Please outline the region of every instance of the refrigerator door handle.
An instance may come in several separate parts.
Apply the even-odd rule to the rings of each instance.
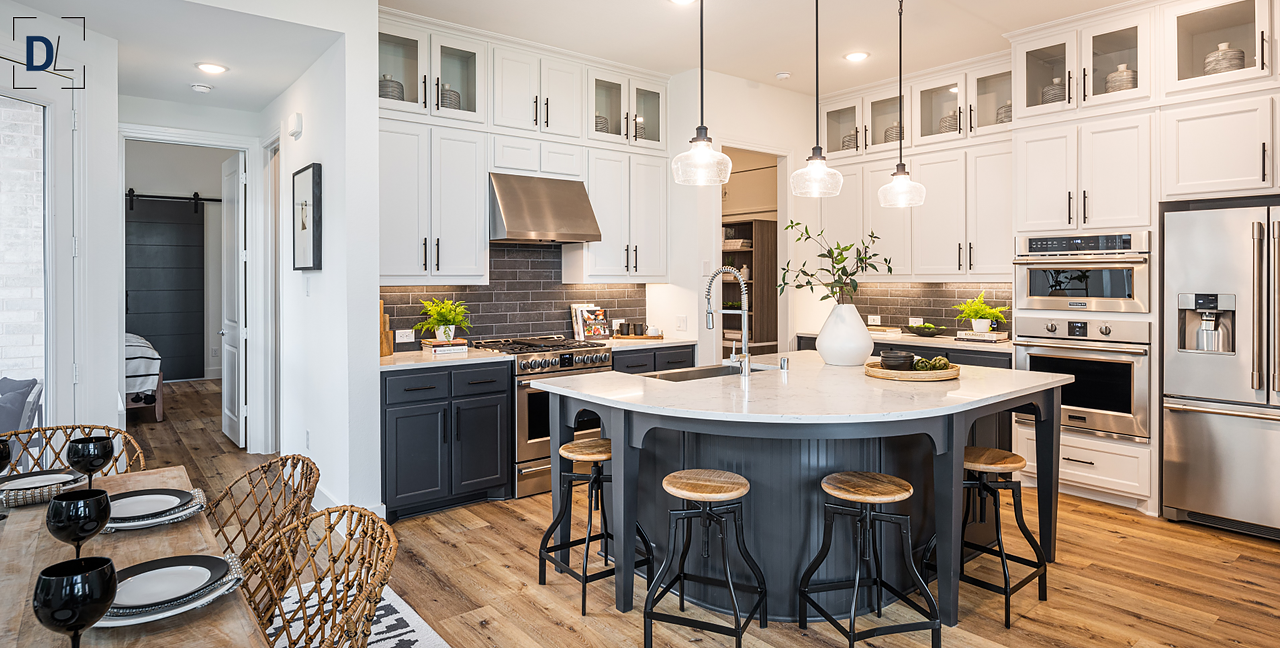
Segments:
[[[1271,239],[1272,297],[1269,308],[1280,309],[1280,221],[1272,221],[1270,225],[1271,231]],[[1270,390],[1280,390],[1280,344],[1273,338],[1272,345]],[[1276,318],[1280,318],[1280,311],[1276,311],[1271,320],[1271,326],[1276,326]],[[1273,336],[1280,334],[1280,331],[1272,331]]]
[[[1176,412],[1196,413],[1212,415],[1217,415],[1275,422],[1280,422],[1280,415],[1271,415],[1254,412],[1245,412],[1198,406],[1164,403],[1164,409],[1169,411]]]
[[[1255,221],[1252,228],[1254,250],[1253,267],[1253,289],[1252,294],[1254,321],[1252,357],[1251,386],[1254,391],[1265,389],[1263,383],[1265,358],[1264,360],[1266,315],[1265,310],[1265,277],[1264,270],[1266,261],[1264,256],[1265,246],[1265,227],[1263,223]]]

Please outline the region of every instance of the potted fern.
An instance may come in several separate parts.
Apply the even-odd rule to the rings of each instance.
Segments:
[[[873,351],[874,343],[866,326],[852,301],[858,289],[857,276],[882,269],[887,273],[892,274],[891,260],[871,251],[871,247],[879,238],[872,231],[865,240],[852,244],[830,243],[825,237],[824,230],[812,235],[806,225],[791,220],[784,230],[797,232],[796,243],[812,243],[820,247],[818,268],[809,268],[806,260],[797,268],[792,268],[789,260],[782,270],[781,282],[778,287],[780,296],[788,287],[799,289],[807,288],[814,293],[820,285],[823,293],[821,300],[834,300],[836,304],[824,324],[816,341],[817,350],[827,364],[842,366],[856,366],[864,364]]]
[[[456,301],[445,299],[434,299],[429,302],[420,300],[424,307],[420,313],[428,318],[414,326],[414,330],[424,333],[433,329],[437,340],[448,342],[454,340],[456,328],[460,327],[465,331],[469,331],[471,327],[468,317],[470,313],[463,300]]]
[[[975,298],[953,306],[953,309],[959,310],[960,314],[954,318],[959,321],[970,321],[974,332],[986,332],[992,329],[992,321],[1008,322],[1002,312],[1009,309],[1005,307],[994,308],[986,304],[984,299],[985,291]]]

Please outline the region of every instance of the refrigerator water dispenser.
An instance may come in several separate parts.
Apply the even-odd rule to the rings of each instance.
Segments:
[[[1235,353],[1235,294],[1221,294],[1179,293],[1177,298],[1178,310],[1178,351],[1230,354]]]

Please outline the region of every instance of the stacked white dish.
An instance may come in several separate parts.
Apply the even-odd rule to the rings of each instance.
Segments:
[[[844,136],[841,141],[841,150],[854,150],[858,148],[858,129],[853,129],[849,134]]]
[[[395,81],[390,74],[383,74],[379,82],[379,97],[393,100],[404,101],[404,87],[399,81]]]
[[[944,133],[959,132],[959,122],[958,115],[956,110],[952,110],[949,114],[941,118],[939,124],[939,133]]]
[[[1128,69],[1128,64],[1121,64],[1117,66],[1117,71],[1111,73],[1107,75],[1105,89],[1107,93],[1138,88],[1137,71]]]
[[[1066,88],[1063,84],[1061,78],[1053,78],[1052,84],[1043,88],[1041,94],[1041,104],[1047,104],[1061,102],[1066,100]]]
[[[996,124],[1010,123],[1013,121],[1012,116],[1012,100],[1007,100],[1005,105],[998,107],[996,111]]]
[[[1217,50],[1205,56],[1205,75],[1209,75],[1242,69],[1245,67],[1245,52],[1241,49],[1231,49],[1229,43],[1219,43]]]
[[[148,489],[118,494],[111,496],[112,513],[104,532],[108,533],[118,531],[143,529],[183,521],[203,511],[206,503],[203,491],[199,488],[188,491],[169,489]]]
[[[34,504],[46,503],[62,491],[79,485],[86,480],[86,476],[71,469],[55,469],[10,475],[0,479],[0,507],[10,508]]]
[[[891,126],[885,129],[884,134],[884,142],[896,142],[902,140],[903,136],[903,130],[899,122],[894,122]]]
[[[243,569],[237,556],[230,552],[224,557],[201,555],[176,556],[149,561],[120,570],[117,574],[118,583],[116,597],[112,607],[95,627],[101,628],[137,625],[171,617],[184,612],[202,607],[235,590],[243,580]]]
[[[440,91],[439,104],[442,109],[461,110],[461,96],[458,91],[451,89],[450,84],[445,83]]]

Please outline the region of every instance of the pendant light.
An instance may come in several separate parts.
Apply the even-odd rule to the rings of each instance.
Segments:
[[[815,146],[812,150],[812,154],[807,160],[807,166],[794,172],[790,178],[790,183],[792,194],[801,197],[833,197],[839,195],[843,182],[842,173],[828,167],[820,143],[820,111],[818,79],[820,66],[818,28],[818,0],[815,1]]]
[[[700,75],[700,124],[692,141],[690,150],[676,156],[672,161],[672,168],[677,184],[698,186],[723,185],[729,181],[732,165],[731,159],[725,154],[714,149],[705,124],[705,84],[703,28],[705,1],[700,3],[699,13]]]
[[[912,181],[903,161],[903,135],[899,133],[899,162],[890,182],[879,189],[878,194],[880,205],[887,208],[897,208],[918,207],[925,203],[926,189],[922,184]],[[903,0],[899,0],[899,109],[899,123],[902,128],[906,128],[903,114],[904,107],[902,54],[903,48]]]

